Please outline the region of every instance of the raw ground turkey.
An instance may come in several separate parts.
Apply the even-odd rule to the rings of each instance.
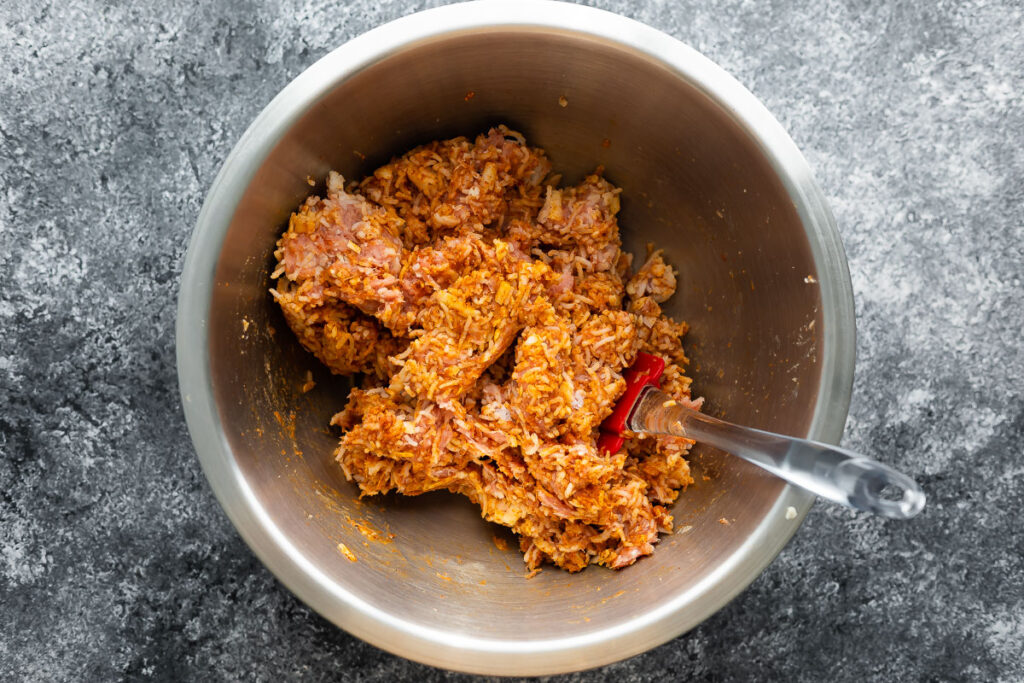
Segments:
[[[342,430],[335,458],[365,496],[394,490],[410,496],[440,488],[466,496],[480,507],[484,518],[515,530],[528,568],[537,571],[546,560],[573,572],[595,563],[619,569],[652,552],[660,533],[672,530],[672,518],[666,508],[692,480],[685,456],[692,442],[673,437],[635,437],[616,455],[597,450],[597,430],[626,386],[620,374],[642,349],[667,359],[663,390],[693,407],[681,339],[688,327],[663,315],[660,305],[675,292],[675,273],[650,246],[646,262],[631,275],[631,255],[621,251],[617,218],[620,191],[596,172],[574,187],[561,188],[542,149],[528,147],[522,135],[501,125],[472,141],[462,137],[421,146],[380,168],[361,182],[346,185],[341,175],[330,173],[325,197],[309,197],[293,216],[278,244],[274,296],[301,344],[336,374],[361,373],[360,385],[331,422]]]

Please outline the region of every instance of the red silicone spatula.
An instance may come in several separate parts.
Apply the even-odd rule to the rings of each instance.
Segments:
[[[665,366],[663,358],[639,352],[636,363],[624,373],[627,388],[610,416],[602,423],[598,446],[611,454],[619,451],[625,442],[624,431],[680,436],[719,448],[759,466],[792,484],[839,504],[895,519],[908,519],[918,514],[925,505],[925,494],[914,480],[886,465],[851,451],[823,443],[736,425],[710,416],[676,402],[660,390],[660,378]]]

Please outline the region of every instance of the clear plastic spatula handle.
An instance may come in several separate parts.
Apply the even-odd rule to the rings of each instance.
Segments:
[[[712,417],[677,403],[664,393],[648,386],[641,395],[627,421],[628,428],[633,431],[681,436],[719,448],[759,466],[785,480],[828,500],[859,510],[875,513],[893,519],[909,519],[918,514],[925,505],[925,494],[914,480],[890,467],[856,453],[831,445],[735,425]]]

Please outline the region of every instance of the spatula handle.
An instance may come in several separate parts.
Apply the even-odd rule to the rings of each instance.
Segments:
[[[710,416],[677,403],[661,391],[648,386],[628,418],[627,426],[633,431],[681,436],[719,448],[759,466],[787,481],[826,499],[855,509],[874,513],[893,519],[908,519],[917,515],[925,505],[925,494],[914,480],[886,465],[848,450],[822,443],[739,426]]]

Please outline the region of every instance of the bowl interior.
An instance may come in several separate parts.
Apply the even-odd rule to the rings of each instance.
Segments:
[[[209,319],[210,372],[225,438],[254,496],[307,562],[366,604],[411,623],[457,634],[507,641],[554,640],[624,624],[671,598],[698,589],[700,582],[737,552],[780,495],[784,485],[754,467],[705,448],[694,450],[696,481],[674,508],[678,532],[662,539],[655,554],[620,572],[591,567],[577,576],[550,568],[528,581],[514,539],[504,529],[484,522],[469,501],[446,494],[361,500],[330,457],[337,439],[327,422],[346,400],[347,380],[332,376],[299,347],[267,292],[274,244],[293,208],[312,191],[319,192],[330,168],[355,179],[417,143],[457,135],[473,136],[502,121],[525,133],[530,144],[542,146],[570,184],[602,164],[609,179],[624,189],[620,223],[626,247],[642,260],[646,242],[654,242],[680,272],[679,289],[665,309],[692,326],[686,342],[696,395],[706,396],[709,411],[737,422],[797,435],[806,434],[815,406],[821,372],[823,321],[812,251],[792,201],[759,146],[724,107],[665,65],[627,48],[577,34],[549,30],[499,29],[451,34],[396,52],[338,83],[298,118],[259,168],[232,219],[217,265]],[[306,394],[299,391],[309,370],[317,386]],[[343,543],[357,561],[348,560],[338,546]]]

